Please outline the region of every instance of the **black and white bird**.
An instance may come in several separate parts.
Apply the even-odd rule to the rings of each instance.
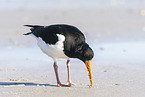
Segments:
[[[44,53],[52,58],[53,58],[54,62],[54,67],[57,83],[58,86],[63,86],[60,81],[59,79],[57,61],[61,58],[66,58],[67,60],[68,79],[67,83],[69,84],[67,85],[72,85],[70,78],[70,58],[77,58],[81,60],[85,63],[89,73],[90,83],[91,81],[91,86],[93,86],[92,72],[91,65],[91,59],[92,59],[94,55],[93,51],[86,42],[83,33],[77,28],[71,25],[63,24],[57,24],[53,25],[46,26],[32,25],[25,25],[23,26],[31,27],[31,32],[24,34],[25,35],[32,35],[36,37],[37,41],[37,43],[40,48]]]

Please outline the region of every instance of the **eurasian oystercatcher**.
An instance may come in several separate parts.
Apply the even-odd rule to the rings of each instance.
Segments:
[[[92,72],[91,65],[91,59],[92,59],[94,55],[93,51],[85,41],[85,38],[82,32],[77,28],[71,25],[63,24],[58,24],[54,25],[45,26],[33,25],[25,25],[23,26],[31,27],[31,32],[24,34],[25,35],[32,35],[36,37],[37,41],[37,43],[40,48],[44,53],[52,58],[53,58],[54,62],[54,67],[57,83],[58,86],[63,86],[60,81],[59,78],[58,71],[57,60],[60,58],[66,58],[67,60],[68,79],[67,83],[69,84],[67,85],[72,85],[70,78],[70,58],[77,58],[81,60],[85,63],[89,73],[90,83],[91,81],[91,86],[93,86]]]

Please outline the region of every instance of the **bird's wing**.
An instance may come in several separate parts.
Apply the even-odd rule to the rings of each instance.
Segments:
[[[51,29],[49,26],[45,26],[33,25],[24,25],[32,28],[30,30],[33,32],[29,32],[33,34],[38,38],[41,38],[45,43],[50,44],[54,44],[58,41],[58,37],[56,32],[52,30],[54,30],[55,29]],[[26,35],[30,34],[28,33],[24,34]]]

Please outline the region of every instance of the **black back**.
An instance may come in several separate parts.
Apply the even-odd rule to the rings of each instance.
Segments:
[[[85,38],[82,32],[77,28],[73,26],[69,25],[62,24],[58,24],[56,25],[45,26],[31,25],[24,25],[27,26],[32,27],[31,30],[33,34],[37,37],[41,37],[43,41],[44,41],[49,44],[54,44],[58,41],[58,37],[57,34],[60,34],[65,36],[64,47],[64,53],[69,57],[77,57],[74,55],[75,49],[77,46],[82,44],[85,43]],[[26,33],[25,35],[27,35]]]

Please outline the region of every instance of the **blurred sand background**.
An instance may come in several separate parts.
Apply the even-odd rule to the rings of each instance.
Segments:
[[[68,97],[145,97],[145,59],[144,61],[145,52],[145,0],[0,0],[0,68],[0,97]],[[95,57],[92,61],[93,76],[94,82],[94,87],[89,88],[89,81],[87,71],[84,64],[80,61],[72,58],[71,65],[71,73],[72,81],[77,84],[76,86],[61,88],[56,87],[56,82],[54,73],[53,68],[53,60],[42,53],[36,44],[36,40],[30,36],[25,36],[22,34],[29,32],[29,28],[22,26],[28,24],[37,24],[46,25],[55,24],[60,23],[71,24],[76,26],[87,36],[87,41],[93,49],[95,53]],[[60,78],[63,84],[67,81],[66,60],[62,60],[58,62]]]

